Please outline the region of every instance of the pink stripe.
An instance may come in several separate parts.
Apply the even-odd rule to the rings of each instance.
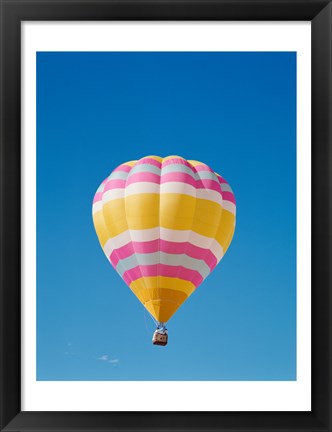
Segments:
[[[221,192],[220,184],[213,180],[208,179],[196,180],[190,175],[186,173],[178,172],[168,173],[161,176],[157,174],[146,172],[140,172],[131,175],[127,181],[118,179],[110,180],[106,183],[104,191],[120,188],[125,188],[125,187],[138,182],[149,182],[157,184],[164,184],[170,182],[182,182],[190,185],[198,189],[208,189],[216,191]]]
[[[197,187],[197,183],[195,179],[190,175],[186,173],[180,172],[174,172],[170,173],[164,174],[161,177],[161,184],[164,184],[170,182],[182,182],[186,184],[189,184],[196,188]]]
[[[105,184],[104,192],[115,189],[122,189],[132,184],[139,182],[149,182],[157,184],[164,184],[170,182],[183,182],[184,184],[188,184],[198,189],[208,189],[216,191],[221,193],[220,184],[213,180],[206,179],[200,180],[196,180],[188,174],[178,172],[165,174],[160,177],[159,175],[152,173],[143,172],[137,173],[129,177],[128,181],[119,179],[110,180]]]
[[[158,161],[154,159],[145,157],[141,159],[134,165],[137,166],[143,164],[150,164],[155,166],[159,168],[161,168],[161,166],[162,164]]]
[[[159,251],[158,247],[159,239],[151,241],[145,242],[131,242],[113,251],[110,256],[110,259],[115,266],[117,265],[119,261],[128,257],[136,253],[151,253]]]
[[[146,172],[140,172],[138,173],[133,174],[128,178],[127,185],[127,186],[134,183],[139,182],[148,182],[160,184],[160,176],[157,174]]]
[[[217,174],[216,175],[218,179],[220,184],[228,184],[228,183],[224,178]]]
[[[109,190],[116,189],[121,189],[125,188],[126,184],[126,180],[114,179],[116,180],[110,180],[106,183],[104,191],[105,192]]]
[[[224,200],[229,201],[235,204],[236,204],[236,202],[234,194],[232,192],[228,192],[224,191],[226,192],[222,192],[222,196]],[[218,179],[221,185],[222,184],[227,184],[228,186],[228,183],[223,177],[218,174],[216,174]]]
[[[202,260],[210,267],[211,272],[217,263],[217,259],[213,253],[209,249],[205,249],[194,245],[189,242],[184,242],[178,243],[159,239],[145,242],[131,242],[113,251],[110,256],[110,260],[115,267],[120,260],[124,259],[136,253],[141,253],[145,254],[159,252],[157,251],[173,254],[184,254],[195,259]]]
[[[197,188],[204,189],[208,189],[216,191],[222,194],[221,187],[219,183],[217,181],[209,179],[202,179],[198,181],[197,182]]]
[[[160,240],[158,239],[154,240],[145,242],[132,242],[133,248],[134,249],[136,253],[153,253],[159,251],[159,246]]]
[[[175,158],[168,159],[162,163],[162,167],[165,167],[169,165],[175,164],[179,164],[184,165],[192,169],[194,169],[194,168],[189,162],[184,159],[173,157]]]
[[[168,173],[161,176],[161,185],[170,182],[182,182],[190,185],[198,189],[208,189],[216,191],[221,193],[221,188],[219,182],[209,179],[204,179],[196,180],[190,175],[186,173],[180,172],[171,172],[173,173]]]
[[[103,192],[99,192],[95,194],[93,201],[93,203],[95,203],[102,200]]]
[[[194,245],[189,242],[183,242],[179,243],[162,240],[160,240],[160,251],[167,253],[174,254],[184,254],[190,257],[195,259],[202,260],[211,268],[211,272],[217,263],[217,259],[211,251]]]
[[[123,164],[119,166],[112,172],[118,171],[129,172],[130,172],[133,167],[129,165]]]
[[[232,203],[236,204],[234,195],[230,192],[222,192],[222,196],[223,200],[232,202]]]
[[[197,287],[203,280],[202,276],[196,271],[188,269],[182,266],[172,266],[161,264],[154,264],[156,265],[144,266],[138,266],[127,271],[123,275],[123,280],[128,284],[142,277],[149,277],[160,276],[177,278],[189,281],[193,283]]]
[[[116,267],[119,261],[128,257],[134,254],[135,252],[134,248],[133,247],[133,243],[129,243],[124,246],[120,248],[113,250],[109,258],[114,267]]]

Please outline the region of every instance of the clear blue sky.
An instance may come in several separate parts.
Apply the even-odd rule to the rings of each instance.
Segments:
[[[296,380],[296,53],[108,53],[37,53],[37,380]],[[152,345],[153,322],[143,307],[107,261],[97,239],[92,222],[91,207],[94,193],[101,182],[118,164],[152,154],[163,156],[176,154],[188,159],[201,160],[225,177],[233,188],[237,201],[237,225],[234,239],[226,255],[214,271],[169,321],[169,345],[165,348]]]

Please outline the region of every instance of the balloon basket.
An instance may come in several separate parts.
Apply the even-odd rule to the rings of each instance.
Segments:
[[[168,334],[166,333],[161,333],[157,331],[155,331],[153,335],[152,341],[153,345],[156,345],[163,346],[167,345],[168,339]]]

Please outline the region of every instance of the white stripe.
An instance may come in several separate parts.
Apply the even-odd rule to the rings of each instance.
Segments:
[[[105,183],[101,183],[96,192],[97,193],[103,192],[105,187]]]
[[[105,245],[104,248],[106,255],[110,255],[113,250],[121,247],[133,241],[141,242],[154,240],[159,238],[159,227],[150,229],[142,230],[128,230],[108,240]]]
[[[196,197],[196,188],[189,184],[188,184],[181,182],[168,182],[160,185],[160,193],[173,193],[189,195],[193,197]]]
[[[170,182],[161,184],[160,193],[177,193],[186,195],[194,197],[194,198],[203,199],[210,201],[215,202],[221,205],[222,203],[222,197],[220,193],[216,191],[204,189],[197,189],[191,185],[179,182]]]
[[[216,191],[204,189],[198,189],[196,193],[197,198],[202,199],[203,199],[215,202],[221,205],[223,201],[220,193]]]
[[[180,182],[170,182],[164,183],[160,185],[155,183],[145,182],[139,182],[134,184],[127,186],[125,190],[125,196],[146,193],[161,193],[159,194],[168,193],[173,193],[187,195],[196,198],[203,199],[222,204],[222,197],[220,193],[216,191],[203,189],[196,189],[194,186]]]
[[[94,203],[93,204],[92,210],[92,214],[94,214],[102,209],[103,205],[103,201],[101,200],[99,201],[98,201]]]
[[[220,259],[223,255],[223,248],[216,240],[209,237],[203,236],[194,232],[190,230],[173,230],[164,228],[160,228],[160,239],[176,242],[186,242],[190,237],[190,243],[196,246],[210,249],[217,259]]]
[[[223,200],[222,205],[223,209],[228,211],[232,213],[234,216],[236,213],[236,208],[235,204],[229,201]]]
[[[105,204],[113,200],[124,198],[125,190],[124,188],[119,188],[115,189],[107,190],[103,195],[102,200],[103,204]]]
[[[120,171],[113,171],[109,177],[108,176],[108,181],[113,180],[127,180],[128,174],[128,172]]]
[[[128,196],[137,194],[152,193],[158,193],[159,195],[160,186],[158,183],[146,182],[139,182],[131,184],[125,188],[125,196]]]
[[[220,186],[221,186],[221,190],[224,192],[229,192],[233,194],[233,191],[228,183],[221,183]]]

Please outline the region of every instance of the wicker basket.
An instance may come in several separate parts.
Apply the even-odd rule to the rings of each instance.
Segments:
[[[163,346],[167,345],[168,340],[168,336],[167,333],[160,333],[156,331],[153,335],[152,341],[154,345],[159,345]]]

